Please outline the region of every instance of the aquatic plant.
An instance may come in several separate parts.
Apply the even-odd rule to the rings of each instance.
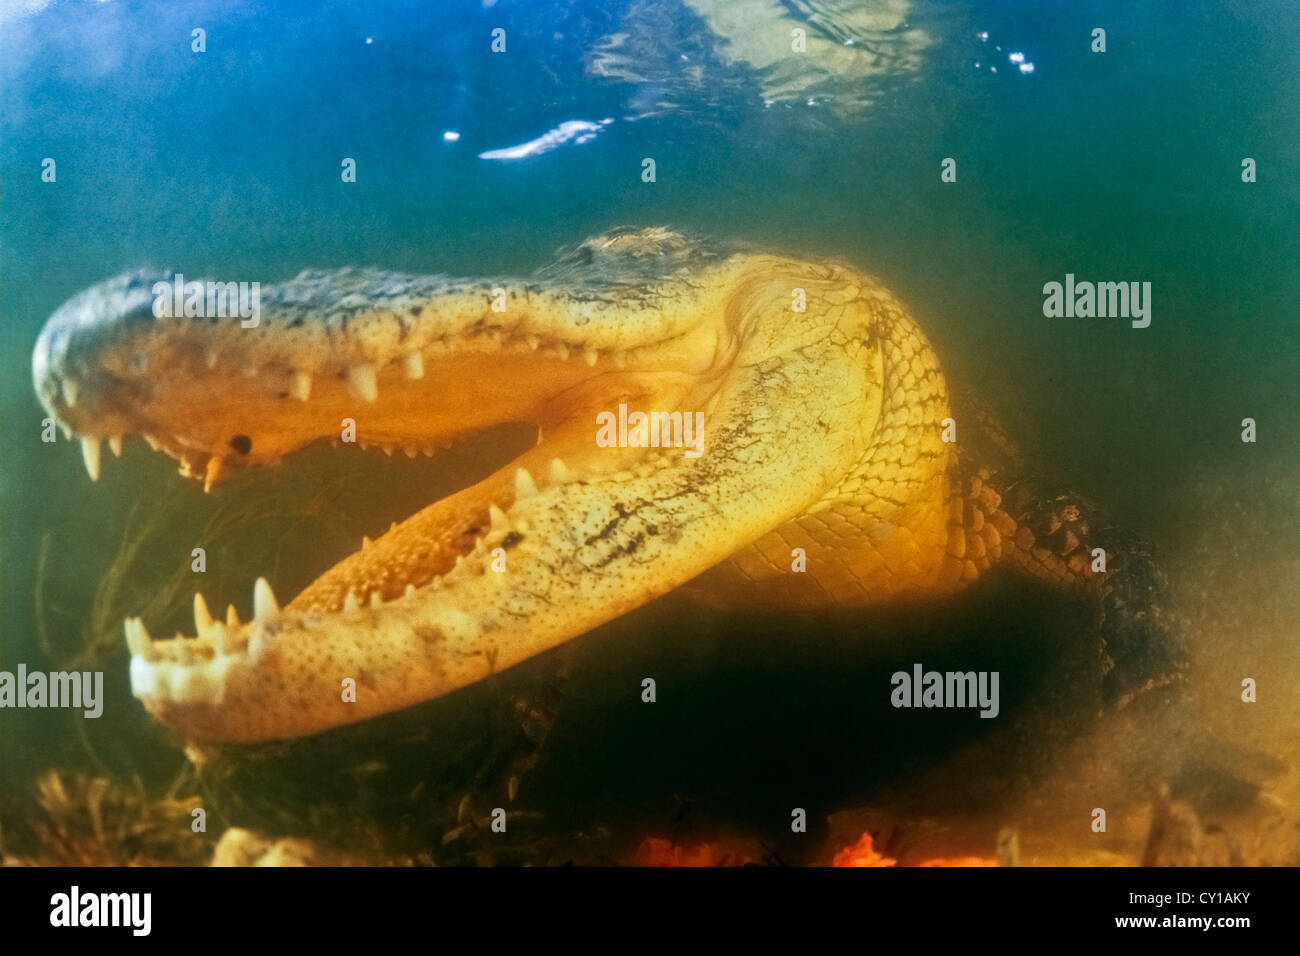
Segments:
[[[203,808],[198,796],[149,796],[142,785],[125,786],[108,777],[75,772],[48,771],[37,781],[34,793],[20,797],[6,794],[0,802],[0,863],[7,866],[115,866],[204,865],[212,853],[212,838],[207,834],[193,830],[194,811]]]

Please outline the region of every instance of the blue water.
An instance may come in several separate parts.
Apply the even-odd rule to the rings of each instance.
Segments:
[[[171,466],[137,449],[96,487],[88,484],[74,444],[42,445],[29,361],[39,326],[62,301],[93,282],[143,264],[274,282],[306,268],[353,265],[470,275],[528,273],[560,247],[617,225],[658,225],[854,263],[880,276],[917,314],[952,376],[978,388],[1029,454],[1151,536],[1174,542],[1188,514],[1182,493],[1203,467],[1222,466],[1221,474],[1300,473],[1300,331],[1300,17],[1294,2],[1165,2],[786,3],[786,17],[826,44],[858,37],[861,10],[896,11],[870,40],[880,62],[792,84],[776,74],[807,67],[786,56],[775,68],[738,59],[758,18],[740,17],[732,36],[720,36],[704,14],[726,2],[420,2],[314,3],[33,2],[0,11],[0,579],[0,663],[35,659],[36,564],[45,532],[60,546],[47,583],[62,608],[49,625],[74,640],[136,497],[128,477],[163,474]],[[1044,318],[1041,287],[1070,273],[1091,279],[1152,282],[1153,324],[1143,331],[1117,320]],[[6,713],[35,738],[0,735],[0,769],[22,777],[74,745]],[[479,156],[528,143],[577,120],[592,129],[514,161]],[[1242,418],[1259,422],[1258,444],[1239,442]],[[1107,52],[1089,51],[1093,27],[1107,30]],[[1258,182],[1242,183],[1242,158],[1257,160]],[[957,159],[957,183],[941,182],[940,163]],[[43,158],[56,159],[57,182],[41,182]],[[193,28],[206,29],[206,53],[191,52]],[[340,180],[343,158],[356,160],[356,183]],[[656,160],[656,182],[641,181],[643,158]],[[506,30],[506,52],[491,52],[493,29]],[[785,21],[781,35],[756,40],[789,51]],[[1034,71],[1022,72],[1009,54],[1022,52]]]

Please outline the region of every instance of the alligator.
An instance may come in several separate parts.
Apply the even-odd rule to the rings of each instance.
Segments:
[[[1167,584],[1146,548],[1085,497],[1044,490],[978,402],[953,399],[935,352],[905,306],[877,279],[852,266],[708,244],[663,228],[614,230],[571,247],[526,280],[462,280],[354,268],[310,272],[261,290],[258,322],[222,315],[156,315],[155,299],[172,295],[173,273],[140,271],[118,276],[74,296],[48,319],[33,352],[33,381],[46,411],[79,440],[92,479],[98,477],[102,443],[120,453],[123,436],[139,434],[210,488],[239,468],[273,465],[310,443],[341,438],[415,455],[508,422],[536,426],[537,445],[490,476],[419,511],[341,561],[286,603],[259,577],[250,618],[213,616],[201,595],[194,596],[195,635],[156,641],[141,619],[125,621],[132,691],[155,717],[191,742],[219,745],[298,739],[420,704],[483,680],[677,589],[742,608],[860,607],[953,594],[999,566],[1091,596],[1099,613],[1098,672],[1106,698],[1119,707],[1146,690],[1178,683],[1187,650],[1165,602]],[[697,452],[683,446],[677,422],[702,421]],[[613,416],[620,421],[616,442],[596,440]]]

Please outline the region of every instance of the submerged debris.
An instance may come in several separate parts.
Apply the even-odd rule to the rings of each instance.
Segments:
[[[141,785],[125,786],[107,777],[49,771],[38,780],[34,798],[6,797],[0,804],[0,864],[8,866],[120,866],[203,865],[213,850],[209,835],[192,829],[194,811],[203,807],[199,797],[149,797]]]
[[[713,842],[684,846],[663,838],[646,838],[638,845],[634,859],[634,865],[648,867],[733,867],[759,864],[763,862],[762,854],[746,845]]]

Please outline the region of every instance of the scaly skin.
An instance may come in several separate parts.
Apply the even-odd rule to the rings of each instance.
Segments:
[[[313,441],[339,437],[346,419],[354,420],[358,441],[416,452],[506,422],[531,422],[540,429],[537,447],[478,484],[433,503],[333,567],[282,609],[259,579],[252,622],[214,622],[196,597],[197,637],[155,642],[138,620],[127,621],[133,690],[155,716],[193,741],[246,743],[303,736],[436,698],[549,649],[689,582],[721,603],[854,605],[952,592],[1001,562],[1053,580],[1091,584],[1105,603],[1115,587],[1095,588],[1088,553],[1104,537],[1087,503],[1032,494],[1004,464],[981,467],[942,434],[952,411],[937,357],[909,313],[877,280],[846,266],[749,253],[720,257],[665,229],[589,239],[529,281],[466,282],[369,272],[310,273],[263,292],[260,325],[244,329],[237,318],[160,318],[150,312],[156,275],[121,276],[72,299],[47,322],[32,359],[37,391],[49,413],[80,435],[93,477],[102,440],[137,432],[211,485],[234,467],[271,464]],[[607,448],[596,445],[596,415],[629,410],[705,413],[702,455],[690,458],[683,448]],[[1156,647],[1163,635],[1129,634],[1127,654],[1155,673],[1172,659]],[[1123,589],[1127,609],[1154,606],[1159,588]],[[790,572],[794,548],[806,552],[807,573]],[[357,680],[356,702],[341,701],[341,681]],[[807,294],[807,312],[791,311],[796,287]],[[1143,675],[1117,687],[1117,696],[1151,682]],[[505,311],[490,307],[497,287],[505,290]]]

